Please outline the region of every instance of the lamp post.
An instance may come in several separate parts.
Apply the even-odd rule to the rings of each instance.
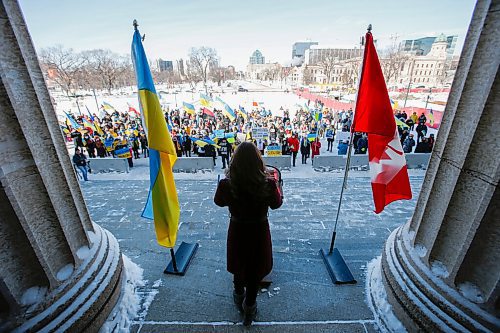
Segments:
[[[428,94],[425,106],[425,109],[427,109],[427,107],[430,97],[431,92],[432,94],[432,88],[429,88],[429,94]]]

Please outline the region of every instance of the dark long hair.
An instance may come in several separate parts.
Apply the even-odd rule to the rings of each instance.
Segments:
[[[242,142],[237,148],[232,158],[228,169],[226,173],[230,180],[232,193],[236,198],[247,197],[245,198],[252,197],[259,201],[260,201],[269,195],[269,191],[268,184],[266,180],[265,165],[260,153],[260,152],[254,144],[250,142]]]

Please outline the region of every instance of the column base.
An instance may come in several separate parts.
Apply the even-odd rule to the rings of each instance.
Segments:
[[[93,246],[89,251],[82,251],[82,263],[62,285],[48,293],[42,301],[26,309],[24,313],[13,318],[2,329],[15,332],[36,332],[40,331],[47,332],[59,331],[64,332],[97,332],[100,328],[117,302],[121,292],[123,264],[117,240],[110,232],[94,224],[95,233],[90,232],[90,236]]]
[[[407,231],[408,224],[393,231],[386,242],[381,261],[378,267],[374,267],[368,274],[367,283],[369,303],[382,330],[390,332],[402,331],[397,327],[397,321],[391,320],[390,311],[388,316],[387,302],[392,306],[392,312],[408,331],[437,332],[456,332],[469,331],[494,332],[500,330],[500,320],[484,310],[477,304],[470,301],[464,297],[455,289],[449,286],[431,272],[423,263],[418,254],[425,255],[425,248],[418,251],[409,244],[415,234]],[[382,280],[385,291],[381,297],[380,289],[373,281],[377,281],[377,272]]]

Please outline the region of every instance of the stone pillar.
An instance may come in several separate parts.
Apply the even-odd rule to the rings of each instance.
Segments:
[[[413,216],[407,224],[395,230],[387,240],[381,262],[382,268],[381,273],[388,301],[392,306],[394,313],[409,331],[500,331],[500,197],[498,187],[500,175],[500,78],[499,74],[500,56],[500,0],[479,0],[476,5],[465,42],[435,146]],[[380,316],[380,323],[391,330],[390,320]],[[375,297],[373,288],[370,293]]]
[[[96,330],[106,318],[120,294],[121,286],[122,261],[117,241],[110,233],[91,222],[76,176],[73,169],[43,77],[34,48],[17,1],[2,0],[0,6],[0,184],[0,331],[51,331],[57,329],[73,331]]]

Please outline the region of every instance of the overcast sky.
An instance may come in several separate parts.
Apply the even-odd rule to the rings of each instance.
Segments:
[[[359,37],[364,34],[369,23],[373,25],[373,33],[380,49],[391,43],[391,36],[397,35],[399,40],[433,36],[443,33],[447,35],[454,34],[459,36],[457,48],[461,49],[475,3],[471,0],[443,0],[395,1],[375,0],[367,1],[345,0],[314,0],[306,1],[284,0],[253,0],[247,1],[211,0],[158,0],[150,1],[110,0],[60,1],[52,0],[19,0],[32,37],[37,49],[58,44],[78,51],[99,48],[108,49],[121,54],[129,54],[133,31],[132,22],[134,18],[138,20],[141,34],[146,34],[144,45],[148,58],[174,60],[186,56],[191,46],[208,46],[216,49],[223,65],[234,65],[238,69],[244,69],[254,49],[260,49],[267,61],[283,63],[291,59],[292,45],[295,41],[310,39],[324,45],[343,47],[359,47]]]

